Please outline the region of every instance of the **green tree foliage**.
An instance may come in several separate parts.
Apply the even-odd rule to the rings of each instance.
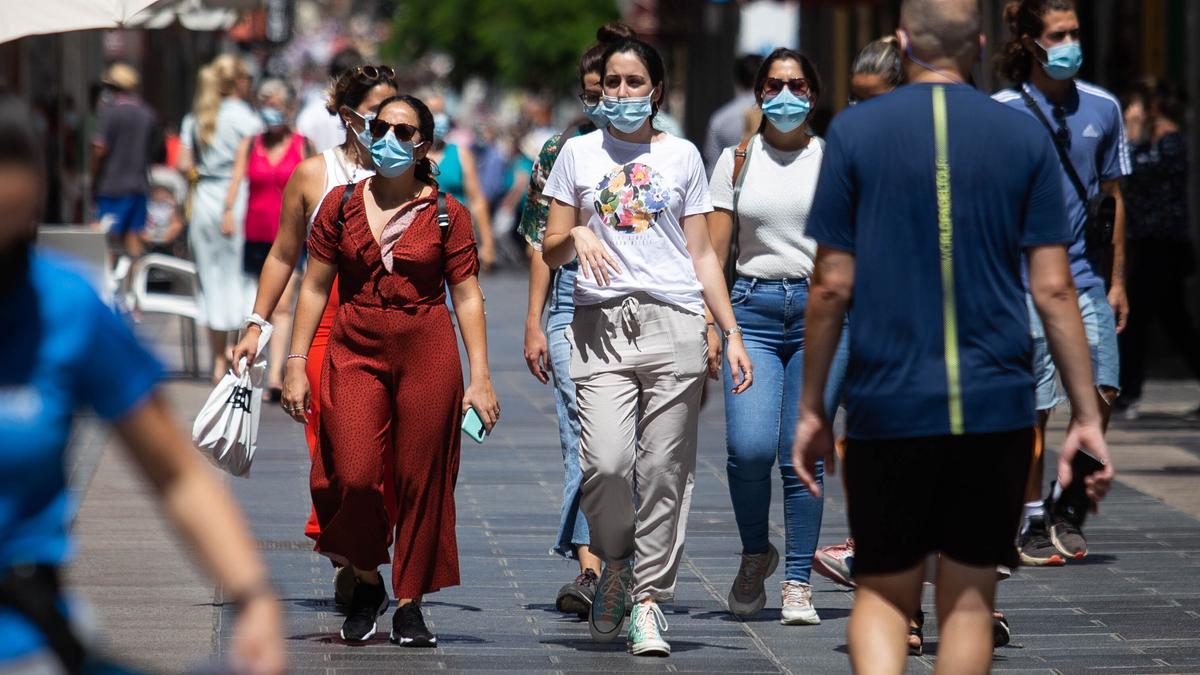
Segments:
[[[619,18],[615,0],[436,0],[400,0],[393,16],[393,35],[384,50],[385,55],[401,63],[414,61],[433,49],[447,53],[455,59],[452,79],[459,82],[472,75],[494,78],[500,84],[541,89],[565,90],[576,82],[578,57],[594,41],[596,29],[605,23]]]

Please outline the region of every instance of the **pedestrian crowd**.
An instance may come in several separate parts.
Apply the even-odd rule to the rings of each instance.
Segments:
[[[741,543],[726,608],[738,618],[754,617],[772,601],[765,582],[783,564],[777,598],[784,625],[819,625],[812,573],[856,590],[848,632],[851,665],[860,672],[903,672],[905,656],[923,649],[922,582],[936,584],[940,671],[985,673],[1011,628],[996,607],[996,585],[1018,565],[1057,566],[1088,556],[1084,518],[1102,500],[1115,474],[1104,437],[1111,414],[1138,415],[1149,325],[1157,318],[1199,380],[1200,342],[1185,307],[1183,278],[1192,272],[1180,91],[1150,80],[1131,90],[1125,101],[1077,76],[1085,55],[1073,0],[1012,0],[1004,10],[1009,35],[995,62],[1012,86],[987,97],[970,79],[985,50],[975,0],[904,0],[895,34],[868,44],[852,63],[849,104],[818,137],[809,116],[827,92],[810,58],[787,47],[736,61],[737,96],[713,115],[702,155],[661,111],[671,86],[661,54],[622,23],[605,25],[579,57],[579,117],[559,133],[529,130],[512,157],[456,125],[438,85],[347,53],[335,58],[327,98],[303,104],[281,79],[254,82],[241,59],[222,55],[201,72],[193,109],[180,126],[178,168],[188,174],[187,194],[145,179],[156,116],[137,96],[137,72],[120,63],[111,68],[99,136],[97,211],[116,248],[135,259],[149,247],[183,240],[196,264],[216,377],[254,361],[263,329],[274,326],[265,395],[306,428],[313,507],[304,532],[331,562],[344,643],[370,641],[395,598],[389,639],[404,647],[436,647],[422,603],[426,595],[460,583],[454,501],[463,429],[478,420],[480,441],[502,418],[490,373],[481,271],[500,263],[514,235],[527,244],[529,284],[523,356],[533,377],[553,387],[563,465],[563,498],[550,551],[578,564],[556,598],[557,610],[586,619],[595,641],[625,640],[631,655],[669,656],[664,605],[674,598],[695,479],[698,429],[709,379],[723,388],[729,496]],[[35,491],[50,509],[62,509],[61,451],[67,436],[40,422],[87,403],[112,422],[160,491],[177,523],[243,609],[236,633],[239,657],[268,673],[283,668],[278,609],[265,571],[224,489],[206,482],[155,393],[158,367],[59,263],[29,251],[39,153],[5,149],[0,170],[31,184],[26,192],[0,187],[1,305],[6,313],[41,316],[41,326],[13,337],[17,355],[0,375],[45,400],[22,418],[16,393],[0,398],[0,436],[28,438],[0,495],[0,521],[46,543],[37,563],[54,595],[67,535],[61,524],[21,515]],[[819,549],[825,480],[841,470],[852,539]],[[45,622],[25,619],[0,585],[0,621],[24,637],[0,647],[0,661],[35,657]],[[1047,420],[1067,400],[1071,416],[1052,482],[1043,486]],[[772,482],[778,469],[784,512],[782,550],[770,540]],[[202,525],[179,501],[184,494],[223,505]],[[19,111],[6,101],[0,133],[23,139]],[[7,535],[0,539],[0,565],[26,564]],[[77,367],[100,348],[106,353],[100,368]],[[844,437],[835,439],[831,422],[844,409]],[[91,308],[60,320],[67,305]]]

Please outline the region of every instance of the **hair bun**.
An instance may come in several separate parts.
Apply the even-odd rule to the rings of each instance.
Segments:
[[[627,39],[637,39],[637,34],[629,25],[619,22],[611,22],[601,26],[596,32],[596,41],[602,44],[612,44]]]

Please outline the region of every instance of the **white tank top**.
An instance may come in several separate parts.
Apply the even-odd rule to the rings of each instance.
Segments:
[[[347,158],[338,146],[325,150],[322,154],[325,165],[325,177],[324,190],[321,200],[322,204],[325,197],[337,187],[357,182],[374,175],[375,170],[362,167]],[[308,225],[311,227],[320,208],[320,202],[309,216]]]

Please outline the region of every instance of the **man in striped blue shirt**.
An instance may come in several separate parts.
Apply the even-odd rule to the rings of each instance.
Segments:
[[[1021,265],[1028,264],[1030,287],[1073,404],[1072,424],[1062,450],[1064,483],[1069,482],[1069,460],[1081,447],[1107,461],[1087,348],[1068,261],[1070,241],[1055,149],[1035,120],[995,102],[964,83],[983,46],[976,0],[905,0],[898,33],[908,85],[844,111],[832,123],[807,231],[819,245],[807,312],[804,387],[793,459],[804,484],[817,494],[816,462],[833,471],[832,432],[820,401],[846,312],[850,311],[850,350],[846,377],[847,439],[844,462],[848,512],[855,548],[854,574],[858,589],[849,625],[850,657],[855,672],[904,672],[907,620],[919,609],[925,559],[938,553],[939,672],[986,672],[991,663],[996,566],[1015,564],[1015,544],[1029,467],[1035,417],[1031,343]],[[1084,482],[1093,500],[1101,498],[1112,475],[1111,465]]]

